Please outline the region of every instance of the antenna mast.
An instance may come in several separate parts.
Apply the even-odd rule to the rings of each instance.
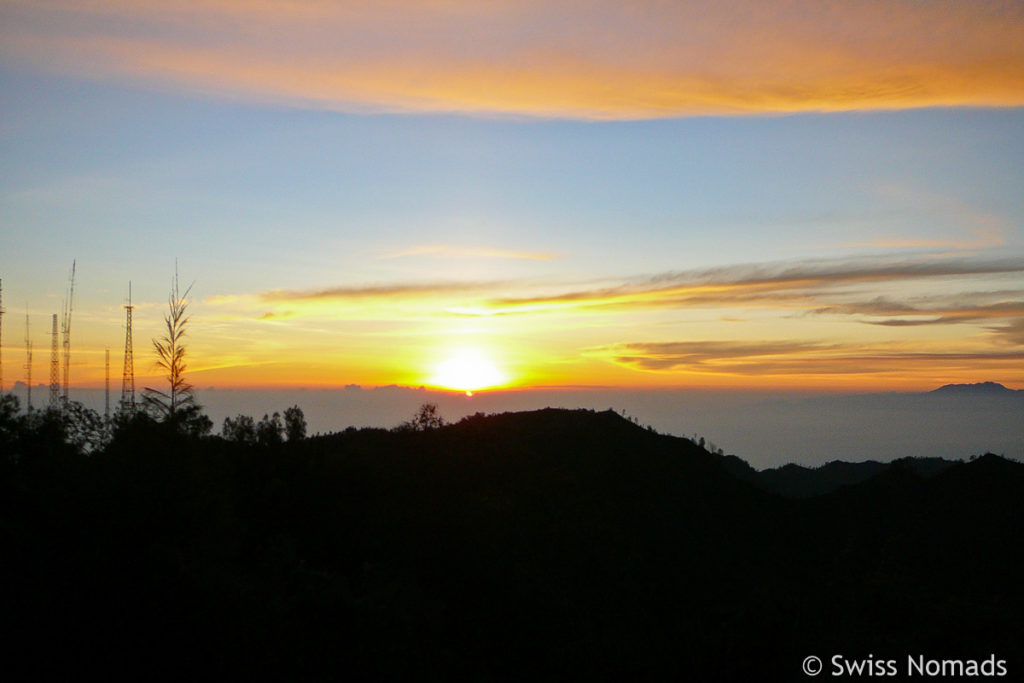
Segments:
[[[71,342],[70,341],[73,304],[74,283],[76,267],[76,262],[74,259],[69,279],[69,284],[68,295],[64,305],[62,330],[63,334],[63,401],[67,402],[68,398]]]
[[[32,411],[32,399],[31,395],[32,389],[32,381],[31,377],[32,371],[32,345],[30,337],[30,329],[29,314],[26,306],[26,317],[25,315],[26,327],[25,345],[26,353],[26,362],[25,366],[26,374],[27,396],[27,410]]]
[[[51,351],[50,367],[49,404],[50,408],[57,408],[60,404],[60,373],[58,336],[58,314],[52,314]]]
[[[132,335],[132,313],[134,306],[132,305],[131,282],[129,282],[129,291],[128,302],[125,306],[126,312],[126,335],[124,351],[124,358],[122,380],[122,387],[120,403],[120,410],[135,414],[135,392]]]
[[[108,346],[105,350],[105,410],[104,417],[105,421],[109,422],[110,416],[110,349]]]

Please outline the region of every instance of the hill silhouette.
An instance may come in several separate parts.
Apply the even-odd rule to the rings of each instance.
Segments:
[[[758,471],[737,456],[723,456],[722,464],[735,476],[764,490],[788,497],[805,498],[832,492],[842,487],[860,483],[880,475],[895,466],[910,468],[924,476],[932,476],[952,466],[957,462],[939,458],[905,458],[897,461],[897,465],[870,460],[854,463],[836,460],[815,468],[792,464]]]
[[[144,420],[123,427],[108,447],[87,457],[46,444],[7,445],[0,482],[0,538],[4,612],[17,634],[5,643],[8,675],[28,664],[33,679],[70,672],[116,679],[245,678],[305,680],[353,678],[420,680],[795,680],[805,655],[984,657],[994,653],[1016,667],[1024,666],[1019,636],[1024,603],[1017,551],[1023,530],[1024,465],[992,456],[944,467],[927,477],[913,463],[895,462],[860,482],[802,500],[784,497],[735,475],[735,464],[686,440],[645,430],[612,412],[549,410],[474,417],[425,431],[364,429],[284,443],[248,444],[185,436]]]

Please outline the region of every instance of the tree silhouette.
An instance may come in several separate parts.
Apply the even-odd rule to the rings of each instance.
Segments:
[[[226,417],[222,427],[221,434],[224,439],[248,445],[252,445],[256,443],[257,439],[257,430],[256,423],[251,416],[240,414],[235,418]]]
[[[0,452],[4,453],[0,461],[9,457],[13,450],[21,430],[21,422],[19,418],[20,408],[20,402],[14,394],[6,393],[0,393]]]
[[[411,419],[401,424],[398,429],[402,431],[427,431],[439,428],[445,425],[445,420],[440,416],[437,405],[433,403],[423,403]]]
[[[278,445],[282,443],[285,427],[278,412],[274,412],[272,416],[265,414],[256,426],[256,439],[259,444],[268,445]]]
[[[289,442],[301,440],[305,438],[307,430],[307,426],[303,412],[299,406],[295,405],[285,410],[283,415],[286,435]]]
[[[81,452],[88,453],[102,449],[107,440],[107,431],[102,417],[95,411],[76,401],[67,401],[64,405],[60,415],[54,417],[62,426],[66,442]]]

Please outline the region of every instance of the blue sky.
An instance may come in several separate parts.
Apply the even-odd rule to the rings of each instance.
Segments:
[[[608,122],[514,120],[444,115],[354,115],[159,92],[7,70],[0,85],[11,96],[2,116],[6,226],[32,226],[7,238],[39,267],[52,267],[76,256],[105,263],[164,257],[184,240],[201,240],[205,247],[187,260],[206,273],[205,251],[222,267],[238,269],[231,291],[318,285],[321,271],[342,265],[341,282],[374,279],[365,258],[434,243],[552,252],[558,272],[604,268],[617,275],[872,250],[898,241],[1023,248],[1018,217],[1024,214],[1024,117],[1019,109],[970,109]],[[269,281],[246,264],[278,260],[287,253],[285,281]],[[400,274],[409,265],[391,260],[372,264],[380,279]],[[330,249],[313,255],[295,234]],[[307,261],[316,274],[305,275],[293,262]],[[33,250],[48,239],[58,243],[52,250]]]

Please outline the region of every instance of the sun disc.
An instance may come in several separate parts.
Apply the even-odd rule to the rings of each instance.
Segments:
[[[454,353],[436,367],[435,373],[430,383],[436,386],[465,392],[468,396],[472,396],[472,392],[491,387],[497,386],[505,382],[505,377],[495,364],[478,351],[472,350],[464,350]]]

